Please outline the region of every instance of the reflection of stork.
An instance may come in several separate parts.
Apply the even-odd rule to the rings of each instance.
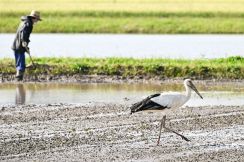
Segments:
[[[16,105],[20,105],[25,104],[26,96],[26,91],[23,84],[21,82],[20,84],[16,84],[16,90],[15,103]]]
[[[139,111],[148,110],[160,110],[164,113],[166,114],[169,111],[177,111],[177,108],[181,107],[183,105],[190,99],[191,95],[191,90],[193,90],[202,98],[203,98],[198,91],[190,79],[186,79],[184,82],[184,85],[186,89],[186,93],[185,94],[175,93],[161,93],[151,95],[141,101],[136,103],[131,106],[131,113],[134,113]],[[160,140],[162,127],[167,130],[172,132],[178,135],[184,139],[184,140],[189,141],[186,137],[166,127],[165,126],[166,115],[164,115],[161,121],[161,123],[159,135],[157,145],[159,144]]]

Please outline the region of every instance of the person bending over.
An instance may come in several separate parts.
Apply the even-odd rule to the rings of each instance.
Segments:
[[[29,52],[29,50],[28,45],[30,41],[29,39],[31,32],[32,34],[33,25],[37,23],[39,21],[41,21],[40,14],[40,12],[36,11],[33,10],[28,16],[22,16],[21,18],[21,22],[17,30],[15,38],[13,43],[12,48],[14,52],[15,57],[16,75],[17,82],[18,81],[22,81],[24,76],[25,68],[25,52]]]

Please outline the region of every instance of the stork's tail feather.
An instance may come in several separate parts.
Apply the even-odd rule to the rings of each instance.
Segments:
[[[154,94],[152,95],[151,95],[141,101],[138,102],[134,104],[130,107],[131,111],[131,114],[142,110],[143,106],[146,105],[147,102],[152,98],[159,96],[161,94]]]

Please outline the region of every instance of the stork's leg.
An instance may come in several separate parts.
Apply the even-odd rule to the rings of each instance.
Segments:
[[[190,141],[190,140],[181,134],[178,133],[173,130],[170,129],[166,127],[164,127],[165,129],[174,133],[178,135],[183,139],[186,141]]]
[[[166,127],[165,124],[166,116],[164,116],[165,118],[163,127],[165,127],[163,128],[174,133],[178,135],[183,139],[186,141],[190,141],[190,140],[181,134],[178,133],[171,129]]]
[[[163,116],[162,120],[161,121],[160,130],[158,140],[157,145],[159,145],[161,135],[162,127],[168,131],[172,132],[180,136],[180,137],[186,141],[190,141],[190,140],[181,134],[180,134],[169,128],[168,128],[165,126],[166,116]]]
[[[159,134],[157,145],[159,145],[161,134],[162,127],[166,128],[165,127],[165,124],[166,116],[163,116],[162,120],[161,121],[160,129]]]

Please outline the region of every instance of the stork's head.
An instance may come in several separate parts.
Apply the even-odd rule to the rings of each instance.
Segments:
[[[191,79],[185,79],[184,81],[184,85],[195,91],[199,96],[199,97],[203,99],[203,98],[199,92],[198,91],[194,84],[193,84]]]

